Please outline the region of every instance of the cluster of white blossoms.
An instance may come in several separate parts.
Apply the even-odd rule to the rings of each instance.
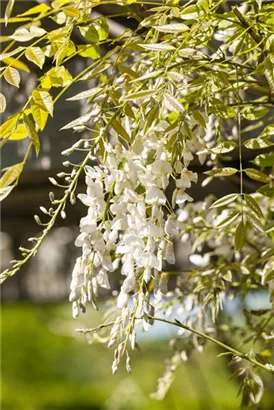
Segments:
[[[80,234],[75,241],[75,245],[82,248],[82,255],[77,259],[72,275],[70,299],[73,304],[73,316],[77,317],[81,309],[84,313],[87,301],[95,302],[95,298],[98,294],[98,287],[110,289],[109,273],[119,269],[124,278],[117,300],[117,308],[125,308],[128,304],[130,296],[141,290],[152,278],[154,282],[154,293],[159,299],[167,290],[165,275],[161,275],[163,263],[175,264],[173,241],[179,236],[182,223],[174,211],[175,207],[182,208],[185,203],[193,200],[186,192],[193,182],[197,182],[197,174],[186,168],[193,156],[186,143],[182,161],[178,159],[172,167],[170,155],[165,148],[165,140],[154,134],[149,138],[140,136],[129,150],[119,143],[105,143],[106,159],[103,165],[85,166],[87,190],[85,194],[78,194],[79,199],[88,207],[87,215],[80,220]],[[172,175],[175,182],[171,205],[168,200],[166,191]]]

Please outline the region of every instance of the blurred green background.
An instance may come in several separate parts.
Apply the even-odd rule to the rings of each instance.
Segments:
[[[236,397],[238,388],[236,380],[228,380],[231,376],[225,357],[215,358],[220,351],[209,345],[204,353],[196,353],[177,371],[175,381],[166,397],[163,401],[157,401],[148,397],[156,388],[157,378],[164,372],[164,360],[173,354],[166,340],[149,339],[141,342],[142,352],[132,352],[132,374],[128,376],[122,364],[115,377],[111,373],[113,350],[101,345],[89,345],[84,336],[75,333],[74,328],[85,326],[97,326],[101,314],[90,311],[75,321],[71,319],[70,304],[44,304],[38,305],[20,302],[12,304],[8,302],[2,306],[2,410],[94,410],[98,409],[111,410],[189,410],[193,409],[214,410],[239,409],[240,400]],[[258,409],[271,409],[274,402],[273,394],[267,393]]]

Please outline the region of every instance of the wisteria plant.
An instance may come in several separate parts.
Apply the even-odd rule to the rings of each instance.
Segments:
[[[263,393],[265,376],[270,373],[273,383],[274,313],[271,303],[274,298],[274,173],[274,139],[274,2],[254,0],[236,2],[204,0],[193,1],[77,0],[59,0],[40,4],[13,17],[14,0],[9,0],[2,23],[18,25],[12,35],[1,39],[6,42],[0,57],[3,64],[0,75],[12,86],[20,88],[20,64],[37,65],[42,71],[35,88],[20,111],[5,120],[1,126],[1,146],[12,140],[30,139],[23,161],[4,170],[1,179],[1,200],[15,189],[32,148],[39,154],[39,137],[60,98],[76,82],[86,85],[86,90],[70,97],[71,101],[84,100],[85,113],[62,127],[81,135],[75,144],[62,153],[67,156],[78,150],[84,156],[78,164],[65,160],[65,171],[50,182],[65,190],[61,199],[50,193],[51,208],[40,207],[46,217],[35,216],[37,223],[43,227],[41,235],[32,239],[33,248],[21,248],[22,258],[11,262],[11,268],[1,274],[2,281],[13,275],[34,256],[59,217],[66,218],[66,209],[78,199],[86,206],[75,243],[81,250],[72,273],[70,298],[74,318],[96,305],[100,288],[110,289],[109,296],[114,302],[100,327],[80,330],[94,340],[102,340],[114,349],[113,374],[123,362],[131,372],[130,351],[139,347],[135,329],[140,327],[147,331],[157,320],[178,328],[178,334],[171,342],[174,352],[153,396],[159,399],[164,397],[173,379],[174,372],[195,349],[201,350],[206,343],[215,343],[231,360],[233,371],[240,382],[243,407],[259,403]],[[216,178],[222,186],[230,179],[236,182],[234,191],[222,197],[206,196],[203,201],[198,201],[190,195],[193,184],[208,193]],[[246,309],[244,299],[253,292],[268,294],[270,302],[263,310]],[[223,303],[237,299],[246,325],[238,325],[223,309]],[[190,248],[189,263],[179,271],[171,267],[176,261],[174,245]],[[122,16],[132,23],[116,37],[109,30],[112,21]],[[73,77],[66,64],[76,57],[85,60],[85,68]],[[108,18],[100,13],[101,5],[116,7]],[[85,174],[86,192],[77,193],[78,180]],[[121,277],[119,291],[110,288],[111,277]],[[50,18],[55,24],[55,28],[47,32],[45,23]],[[186,320],[170,319],[170,313],[175,318],[183,309]],[[75,30],[82,37],[78,44],[71,39]],[[5,111],[6,97],[0,94],[1,111]],[[52,62],[50,70],[42,69],[46,60]]]

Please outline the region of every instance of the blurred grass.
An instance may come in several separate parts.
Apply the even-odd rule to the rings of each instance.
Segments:
[[[99,409],[110,410],[211,410],[239,409],[239,398],[236,397],[238,388],[235,381],[229,379],[230,375],[224,358],[216,358],[217,351],[210,345],[204,354],[195,353],[191,359],[180,368],[174,383],[163,402],[153,400],[149,396],[155,389],[157,379],[164,371],[164,360],[172,355],[167,341],[151,341],[142,343],[142,353],[132,353],[132,375],[128,375],[122,365],[116,375],[112,377],[111,368],[113,351],[101,345],[88,345],[83,337],[74,333],[74,327],[95,326],[99,319],[98,313],[89,313],[84,317],[85,322],[71,320],[70,305],[34,305],[22,303],[2,305],[2,410],[95,410]],[[260,409],[271,409],[271,396],[267,395]]]

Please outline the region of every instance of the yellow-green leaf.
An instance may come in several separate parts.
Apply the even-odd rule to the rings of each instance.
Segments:
[[[269,183],[270,181],[270,177],[262,172],[257,170],[253,168],[245,168],[244,171],[248,177],[254,180],[261,182]]]
[[[14,130],[19,120],[20,114],[16,114],[6,120],[0,127],[0,136],[3,140],[3,138],[7,138]]]
[[[131,141],[131,138],[127,132],[118,120],[114,119],[111,122],[111,124],[114,129],[117,133],[119,137],[121,137],[128,143],[132,142]]]
[[[260,137],[254,138],[249,139],[244,142],[244,146],[249,149],[258,149],[267,148],[274,145],[274,142],[268,140],[268,136],[264,137]]]
[[[221,221],[220,220],[216,226],[216,228],[222,228],[227,226],[231,224],[239,217],[240,213],[231,212],[228,216],[225,216]]]
[[[7,25],[9,18],[10,17],[14,6],[15,0],[9,0],[5,10],[5,26]]]
[[[203,172],[207,175],[218,177],[230,176],[238,172],[238,170],[234,168],[228,167],[224,167],[226,168],[214,169],[213,169],[209,171]]]
[[[3,59],[3,63],[7,64],[6,65],[14,68],[20,70],[27,72],[30,72],[30,70],[27,65],[20,60],[16,59],[12,57],[8,57],[8,58]]]
[[[45,60],[45,56],[41,48],[39,47],[31,47],[26,50],[25,55],[27,59],[35,64],[41,68],[43,67]]]
[[[274,94],[274,65],[269,57],[269,55],[265,60],[264,62],[265,76],[268,82],[271,94]]]
[[[246,236],[246,226],[244,222],[242,221],[241,220],[236,229],[234,239],[234,245],[236,249],[236,250],[240,251],[244,244]]]
[[[52,116],[53,114],[53,108],[54,106],[53,102],[52,97],[48,91],[43,90],[35,89],[32,94],[33,101],[43,109]]]
[[[19,71],[12,67],[7,67],[4,71],[4,77],[6,81],[12,85],[18,87],[19,89],[20,80],[20,76]]]
[[[263,217],[264,219],[264,216],[260,207],[257,202],[251,195],[245,194],[244,197],[246,204],[251,211],[252,211],[260,217]]]
[[[239,195],[240,194],[229,194],[219,199],[212,204],[210,208],[213,208],[222,207],[229,204],[229,203],[234,202],[235,202]]]
[[[25,12],[19,15],[22,16],[26,16],[36,14],[44,13],[50,10],[50,8],[47,4],[43,3],[42,4],[35,6],[31,8]]]
[[[8,168],[4,174],[2,176],[0,180],[0,189],[2,189],[11,184],[18,179],[22,171],[24,163],[18,163]]]
[[[212,148],[211,151],[216,154],[223,154],[232,151],[238,145],[233,141],[226,141],[219,144],[215,147]]]
[[[29,134],[27,129],[26,128],[25,124],[19,124],[15,131],[13,131],[9,138],[11,140],[21,140],[27,138]]]
[[[1,93],[0,94],[0,113],[3,113],[5,111],[6,107],[6,100],[5,96]]]
[[[31,107],[31,111],[34,121],[38,126],[40,130],[43,130],[45,128],[47,121],[48,117],[48,113],[39,105],[35,103],[33,99],[32,98],[30,103]]]
[[[35,129],[35,127],[34,125],[27,115],[23,114],[23,120],[25,124],[27,131],[28,129],[29,136],[32,142],[35,147],[36,155],[38,156],[40,149],[40,144],[39,137]]]

